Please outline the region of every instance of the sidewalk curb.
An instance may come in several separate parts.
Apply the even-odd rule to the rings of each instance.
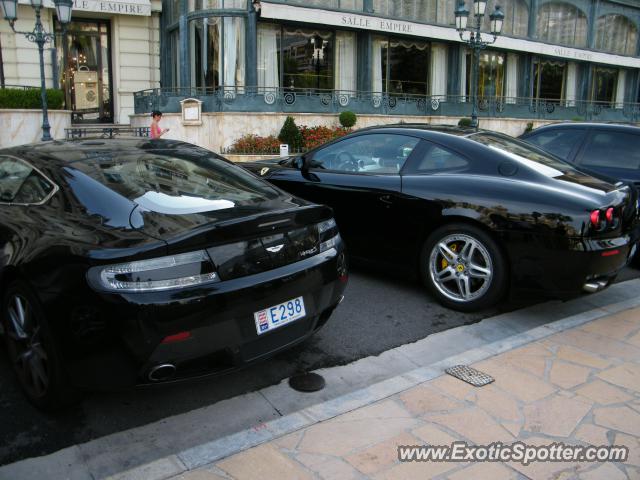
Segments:
[[[136,444],[148,441],[127,430],[126,444],[133,449],[126,461],[115,462],[107,472],[92,464],[91,449],[86,449],[86,444],[72,446],[43,457],[31,458],[0,467],[0,480],[18,480],[24,478],[61,478],[77,480],[107,478],[122,480],[164,480],[214,462],[296,431],[374,403],[443,375],[445,368],[458,364],[471,364],[600,318],[640,306],[640,278],[622,283],[608,295],[583,297],[573,302],[544,304],[486,319],[476,324],[451,329],[440,333],[444,335],[473,336],[476,341],[496,330],[511,332],[510,326],[540,324],[540,317],[558,315],[560,319],[493,341],[487,340],[463,352],[430,363],[424,362],[418,367],[327,400],[316,403],[276,418],[216,439],[182,449],[175,453],[165,452],[143,464],[134,467]],[[431,336],[414,343],[389,350],[408,360],[420,355]],[[575,314],[576,305],[588,310]],[[268,403],[269,395],[264,396],[264,389],[258,392]],[[150,438],[151,444],[144,447],[153,447],[154,441]],[[413,360],[409,365],[419,365]],[[161,421],[171,423],[169,418]],[[485,322],[485,328],[480,327]]]
[[[525,333],[518,334],[482,347],[477,347],[465,353],[452,356],[426,367],[421,367],[402,375],[385,380],[356,391],[265,423],[259,430],[249,429],[237,433],[181,452],[175,455],[185,465],[186,471],[198,468],[304,428],[380,401],[444,374],[444,369],[453,365],[474,363],[494,356],[555,334],[621,311],[640,306],[640,297],[604,308],[598,308],[557,321],[550,325],[536,327]],[[168,477],[159,477],[152,480],[161,480]]]

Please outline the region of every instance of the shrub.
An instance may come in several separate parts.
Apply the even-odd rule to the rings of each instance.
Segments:
[[[41,92],[40,88],[19,89],[13,88],[0,89],[0,108],[11,109],[41,109]],[[48,108],[54,110],[63,108],[64,100],[64,95],[62,90],[56,89],[46,89]]]
[[[248,134],[236,140],[228,150],[229,153],[248,154],[279,154],[279,149],[280,143],[279,139],[272,135],[267,137],[262,137],[252,134]]]
[[[575,122],[583,122],[584,120],[584,118],[579,116],[575,116],[577,117],[573,117],[571,120]]]
[[[458,123],[458,126],[461,127],[470,127],[472,124],[472,119],[470,118],[461,118]]]
[[[524,131],[524,133],[527,133],[533,130],[533,122],[528,122]]]
[[[332,140],[343,136],[349,133],[349,129],[341,127],[337,127],[331,128],[323,126],[307,127],[302,125],[301,129],[302,141],[302,146],[304,150],[310,150],[316,147]]]
[[[339,117],[339,121],[342,127],[346,128],[350,128],[354,126],[356,124],[357,118],[356,114],[350,111],[344,111],[340,113]]]
[[[281,142],[289,145],[291,152],[298,148],[302,145],[302,136],[300,130],[291,116],[287,116],[279,135],[278,138]]]

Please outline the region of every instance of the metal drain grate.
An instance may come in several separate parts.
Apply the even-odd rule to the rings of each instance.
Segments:
[[[456,365],[445,370],[446,373],[450,375],[474,386],[479,387],[489,384],[495,381],[493,377],[487,374],[466,365]]]

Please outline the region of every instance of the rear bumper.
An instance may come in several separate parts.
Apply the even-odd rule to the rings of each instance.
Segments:
[[[225,373],[271,356],[304,340],[322,327],[341,300],[346,286],[346,266],[341,243],[334,249],[283,267],[258,274],[218,283],[206,288],[148,294],[97,295],[100,303],[100,320],[92,322],[102,327],[101,331],[92,333],[91,338],[73,338],[64,342],[64,358],[72,383],[82,388],[97,389],[113,389],[161,382],[150,380],[149,373],[158,365],[171,365],[176,371],[160,381],[168,382]],[[302,296],[307,316],[274,330],[258,335],[253,312]],[[57,311],[75,310],[84,299],[75,297],[65,299],[66,308]],[[163,339],[181,332],[189,332],[189,339],[163,344]]]
[[[531,238],[526,242],[509,246],[509,254],[511,261],[511,274],[514,294],[529,292],[544,293],[551,296],[562,297],[583,292],[586,284],[594,281],[607,282],[617,275],[617,273],[627,265],[631,251],[636,242],[630,235],[601,240],[568,239],[558,238]]]

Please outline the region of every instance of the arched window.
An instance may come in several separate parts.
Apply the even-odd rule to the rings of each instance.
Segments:
[[[596,23],[596,29],[595,48],[604,51],[626,55],[635,55],[637,47],[638,33],[637,27],[625,16],[616,14],[612,14],[599,17]]]
[[[500,6],[505,16],[502,33],[513,36],[526,37],[528,32],[529,8],[524,0],[488,0],[483,26],[484,31],[490,31],[490,15],[494,10],[496,5]]]
[[[379,15],[392,18],[400,18],[413,21],[444,24],[445,25],[455,25],[454,11],[459,0],[373,0],[374,12]],[[474,0],[466,0],[468,7]]]
[[[537,19],[537,35],[539,39],[550,43],[582,47],[587,47],[587,19],[584,13],[576,7],[567,3],[561,3],[553,2],[545,4],[538,10]]]

